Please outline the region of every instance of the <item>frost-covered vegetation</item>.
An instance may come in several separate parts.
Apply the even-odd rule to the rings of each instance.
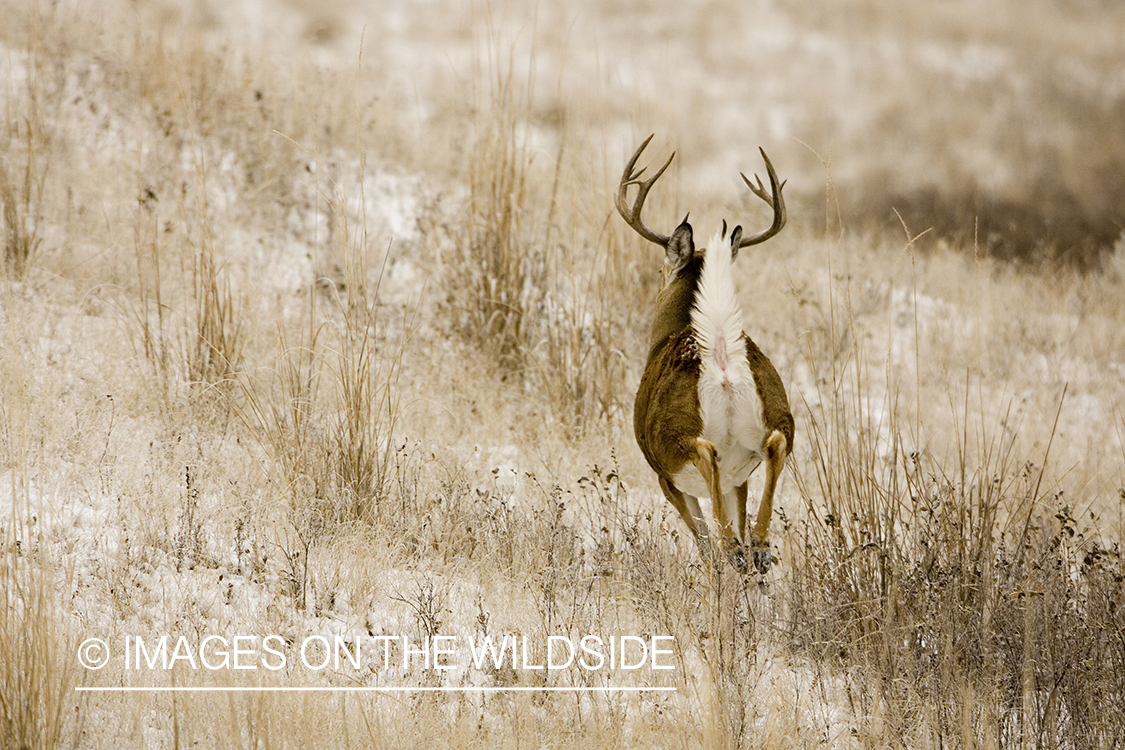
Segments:
[[[889,0],[557,4],[414,2],[0,2],[0,592],[0,747],[486,747],[1125,748],[1125,280],[1125,79],[1120,61],[1125,9],[1107,0],[902,3]],[[669,229],[688,209],[704,237],[724,218],[751,227],[769,219],[737,175],[758,169],[761,145],[787,183],[790,225],[769,243],[740,255],[735,271],[749,330],[783,375],[797,422],[795,450],[781,481],[772,537],[777,564],[762,578],[703,560],[632,441],[631,411],[662,259],[619,220],[611,200],[627,156],[652,131],[647,158],[679,153],[645,208],[648,223]],[[482,657],[486,641],[511,646],[503,665]],[[112,654],[100,670],[81,665],[98,654],[96,637]]]

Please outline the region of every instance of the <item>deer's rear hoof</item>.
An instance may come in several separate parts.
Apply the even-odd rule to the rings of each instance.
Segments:
[[[746,575],[749,569],[749,565],[745,548],[741,544],[737,544],[732,548],[727,550],[727,557],[736,570],[742,575]]]
[[[768,542],[763,543],[756,543],[753,547],[753,562],[754,566],[761,575],[765,575],[773,564],[775,560]]]

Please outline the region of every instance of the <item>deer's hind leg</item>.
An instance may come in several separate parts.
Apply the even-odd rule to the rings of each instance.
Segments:
[[[694,462],[709,489],[713,514],[719,534],[722,548],[732,563],[743,574],[747,569],[746,558],[740,539],[740,533],[735,525],[739,521],[740,515],[736,509],[733,519],[728,511],[728,503],[722,492],[720,471],[718,465],[718,456],[714,444],[699,437],[697,441],[697,453]]]
[[[765,448],[766,475],[762,498],[760,502],[756,521],[751,534],[751,545],[753,549],[755,567],[764,574],[774,561],[769,547],[768,534],[776,486],[788,454],[788,444],[784,435],[779,431],[775,430],[766,441]]]
[[[709,546],[707,525],[703,518],[702,511],[697,498],[682,492],[668,479],[662,476],[659,479],[659,484],[666,498],[674,507],[695,538],[701,550],[707,550]]]

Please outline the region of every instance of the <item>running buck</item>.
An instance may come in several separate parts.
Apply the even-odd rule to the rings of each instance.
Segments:
[[[739,225],[727,236],[726,221],[706,248],[696,249],[687,216],[669,237],[652,230],[641,221],[641,209],[651,188],[672,162],[675,152],[649,180],[640,180],[644,168],[634,171],[635,163],[652,138],[651,134],[632,155],[624,170],[614,203],[627,224],[645,239],[664,248],[666,284],[657,297],[648,358],[634,403],[635,438],[669,502],[675,507],[705,553],[711,546],[698,497],[709,495],[721,546],[741,573],[749,567],[745,551],[748,477],[765,460],[765,486],[749,539],[755,567],[763,574],[772,562],[768,533],[776,484],[794,440],[794,423],[785,390],[775,367],[743,330],[743,318],[732,280],[732,263],[741,248],[761,243],[779,233],[786,221],[782,187],[765,152],[761,150],[772,192],[740,175],[751,191],[773,209],[773,223],[767,230],[745,238]],[[639,189],[631,208],[626,199],[630,185]]]

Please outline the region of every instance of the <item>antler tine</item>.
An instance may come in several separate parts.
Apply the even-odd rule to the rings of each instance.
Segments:
[[[782,192],[785,182],[779,182],[777,175],[764,149],[759,148],[760,152],[766,165],[772,193],[767,193],[759,177],[755,174],[756,185],[749,180],[743,173],[739,174],[752,192],[771,207],[774,213],[773,223],[769,228],[755,235],[741,239],[739,248],[761,243],[779,233],[786,223],[787,216]]]
[[[628,162],[622,175],[615,201],[616,208],[627,224],[648,241],[664,246],[668,243],[669,237],[654,231],[644,225],[640,217],[641,210],[651,188],[672,162],[675,152],[670,155],[668,159],[652,177],[643,181],[639,179],[647,167],[643,167],[634,172],[635,165],[641,154],[655,135],[651,134],[637,149]],[[639,189],[632,207],[628,206],[626,194],[629,185],[637,185]]]

